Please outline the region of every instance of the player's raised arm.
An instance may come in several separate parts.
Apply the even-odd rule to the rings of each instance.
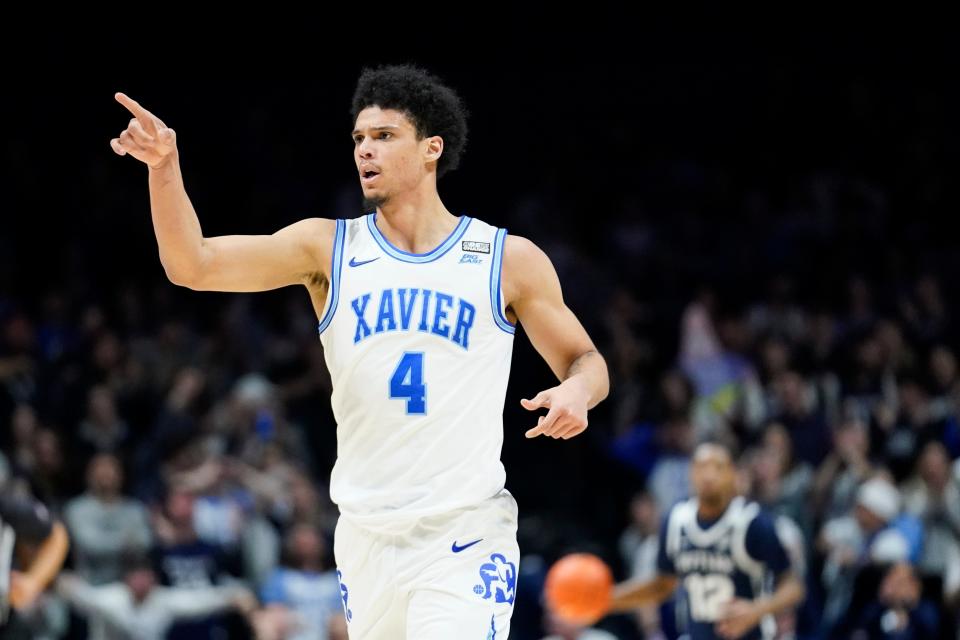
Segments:
[[[117,93],[115,97],[133,116],[120,136],[109,141],[117,155],[129,155],[144,163],[149,168],[149,184],[152,218],[161,261],[168,278],[174,283],[198,290],[233,291],[262,291],[300,283],[305,284],[330,263],[335,225],[335,220],[312,218],[299,221],[271,235],[235,235],[204,238],[198,218],[185,190],[179,163],[175,132],[161,120],[125,94]]]
[[[581,323],[564,302],[558,276],[548,256],[531,241],[520,236],[507,235],[504,246],[505,300],[514,311],[534,347],[544,359],[561,382],[558,386],[542,391],[530,399],[521,399],[522,407],[532,411],[542,408],[549,409],[536,426],[526,432],[527,437],[545,435],[555,438],[569,439],[583,432],[587,426],[587,412],[609,394],[609,377],[606,363]]]

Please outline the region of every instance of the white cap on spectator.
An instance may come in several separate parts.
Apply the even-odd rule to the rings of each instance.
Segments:
[[[873,478],[860,486],[857,497],[857,503],[870,511],[883,521],[888,522],[895,518],[900,512],[900,496],[898,490],[889,482],[881,478]]]
[[[880,532],[871,545],[869,553],[871,559],[874,563],[881,564],[889,564],[909,560],[909,545],[904,535],[895,529],[891,528]]]
[[[235,382],[233,389],[233,393],[238,400],[247,404],[258,407],[266,404],[270,399],[271,395],[274,391],[274,386],[267,378],[260,374],[255,373],[251,373],[243,376]]]

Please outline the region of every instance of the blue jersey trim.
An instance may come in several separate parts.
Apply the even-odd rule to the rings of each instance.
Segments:
[[[472,219],[470,216],[465,215],[461,216],[459,223],[446,239],[437,247],[427,253],[420,254],[403,251],[393,246],[380,231],[376,224],[376,211],[366,216],[368,228],[373,238],[385,253],[398,260],[413,263],[424,263],[436,260],[452,248],[460,237],[464,234]]]
[[[328,292],[329,302],[327,309],[318,325],[318,334],[322,334],[331,321],[337,307],[340,287],[340,282],[345,241],[345,219],[337,219],[333,248],[334,246],[331,268],[331,284]]]
[[[490,297],[494,320],[497,326],[508,334],[515,334],[515,325],[509,322],[501,307],[501,280],[503,249],[504,239],[507,233],[507,228],[499,228],[496,232],[491,262],[490,281]]]

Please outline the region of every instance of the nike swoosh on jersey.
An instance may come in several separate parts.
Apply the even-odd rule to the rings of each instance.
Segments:
[[[457,545],[455,540],[452,546],[452,550],[454,553],[458,553],[462,551],[467,548],[473,546],[484,539],[479,539],[461,546]]]
[[[373,261],[379,259],[379,256],[372,259],[358,262],[356,262],[356,257],[351,258],[350,263],[349,261],[349,266],[354,267],[362,265]]]

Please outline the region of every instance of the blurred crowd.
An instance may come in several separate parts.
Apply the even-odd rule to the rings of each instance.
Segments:
[[[610,454],[635,470],[645,483],[630,502],[630,523],[619,538],[619,560],[627,573],[638,578],[655,574],[659,520],[671,505],[689,494],[688,472],[693,444],[705,437],[724,438],[739,450],[740,490],[777,516],[778,532],[808,584],[808,599],[796,615],[779,620],[783,637],[894,637],[900,621],[889,617],[891,611],[901,612],[912,636],[956,638],[960,588],[960,375],[945,302],[937,279],[927,276],[900,302],[898,314],[879,314],[862,279],[849,280],[850,306],[845,312],[806,309],[790,300],[788,282],[777,280],[772,297],[732,312],[718,311],[713,293],[705,290],[687,306],[680,319],[680,345],[675,366],[664,372],[643,420],[617,422],[609,447]],[[673,625],[656,611],[639,611],[636,623],[648,637],[659,637],[661,627]],[[637,415],[638,389],[617,386],[621,415]],[[613,351],[615,360],[630,349]]]
[[[68,301],[54,296],[46,298],[42,318],[32,318],[21,309],[4,309],[3,356],[0,360],[5,424],[0,470],[1,490],[36,495],[65,522],[72,540],[69,568],[31,611],[24,612],[37,638],[347,638],[343,604],[330,549],[337,512],[327,496],[321,465],[312,455],[303,424],[290,420],[285,410],[305,394],[314,393],[320,403],[329,398],[329,383],[322,373],[306,369],[281,385],[258,372],[235,376],[231,361],[240,351],[194,332],[175,320],[163,322],[158,335],[121,335],[97,305],[88,306],[79,320],[60,314]],[[296,348],[290,344],[273,346],[279,351]],[[131,314],[146,311],[130,306]]]
[[[889,213],[897,202],[866,182],[819,175],[802,182],[786,201],[743,187],[733,176],[707,178],[683,165],[667,170],[674,184],[644,202],[627,197],[601,221],[584,220],[550,196],[556,189],[518,199],[503,225],[545,248],[558,270],[567,303],[583,321],[611,366],[611,395],[594,410],[587,433],[571,441],[528,442],[520,434],[533,423],[512,400],[555,383],[519,331],[505,417],[504,463],[520,508],[520,572],[512,638],[671,638],[675,628],[671,606],[605,619],[594,630],[569,627],[543,608],[542,580],[552,560],[573,549],[593,550],[608,561],[619,578],[649,576],[655,569],[657,524],[672,504],[686,496],[691,448],[703,437],[726,438],[738,448],[742,491],[776,514],[781,535],[807,582],[809,598],[797,613],[779,620],[782,637],[886,637],[902,627],[933,637],[955,637],[960,593],[960,329],[949,289],[960,269],[931,233],[937,225],[922,216],[908,223]],[[329,501],[327,481],[336,453],[335,426],[329,407],[330,384],[308,296],[295,288],[255,295],[198,293],[121,271],[84,273],[81,246],[63,251],[69,263],[61,283],[38,283],[28,294],[0,292],[0,478],[4,491],[30,493],[43,500],[66,524],[73,540],[68,570],[26,616],[37,638],[346,638],[344,609],[331,550],[337,510]],[[345,186],[327,216],[354,217],[352,186]],[[638,193],[649,193],[661,176],[637,172]],[[711,203],[720,200],[730,216],[714,216]],[[563,492],[543,477],[564,478]]]

